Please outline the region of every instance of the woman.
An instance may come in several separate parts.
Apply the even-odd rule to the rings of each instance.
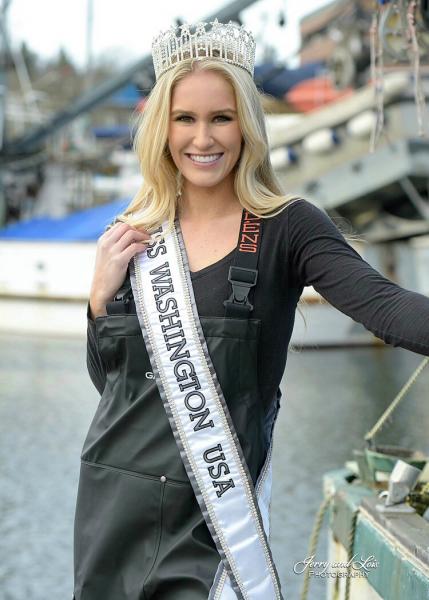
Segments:
[[[122,216],[99,239],[88,313],[88,370],[102,397],[84,444],[75,523],[75,600],[199,599],[209,598],[282,598],[268,543],[269,531],[270,462],[272,434],[280,397],[279,384],[283,374],[296,306],[304,286],[311,285],[331,303],[388,343],[429,355],[429,299],[395,285],[370,267],[348,244],[328,217],[304,199],[284,197],[272,171],[260,97],[252,79],[254,48],[250,34],[237,27],[214,22],[211,35],[199,24],[193,38],[185,25],[180,38],[188,52],[171,53],[172,30],[154,42],[154,60],[157,82],[146,105],[136,142],[145,184]],[[241,55],[231,51],[239,37],[247,36]],[[219,46],[207,44],[215,38]],[[188,58],[193,43],[196,51]]]

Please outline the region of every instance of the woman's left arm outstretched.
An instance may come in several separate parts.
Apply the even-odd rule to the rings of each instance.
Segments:
[[[304,286],[312,285],[326,300],[338,309],[366,327],[369,331],[390,345],[402,347],[423,355],[429,355],[429,298],[419,293],[405,289],[381,275],[378,271],[369,265],[347,242],[339,230],[327,215],[309,202],[303,199],[295,202],[289,208],[288,222],[289,240],[289,265],[298,281]]]

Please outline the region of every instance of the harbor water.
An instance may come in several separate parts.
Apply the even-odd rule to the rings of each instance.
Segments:
[[[72,565],[73,523],[81,446],[98,402],[98,395],[87,374],[85,362],[85,340],[81,338],[32,337],[2,334],[0,338],[0,599],[8,600],[72,600]],[[308,542],[315,514],[322,499],[322,476],[325,471],[339,467],[352,457],[352,449],[363,447],[363,436],[374,423],[421,360],[420,356],[401,349],[386,348],[295,351],[290,353],[282,386],[283,397],[274,440],[274,478],[272,508],[272,549],[287,600],[298,600],[304,576],[294,574],[294,565],[308,557]],[[378,441],[429,451],[429,404],[427,400],[429,372],[424,372],[382,432]],[[309,599],[320,600],[325,598],[325,581],[312,578]],[[315,560],[327,560],[326,540],[322,534]]]

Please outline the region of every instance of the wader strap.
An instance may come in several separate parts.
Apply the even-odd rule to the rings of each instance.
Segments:
[[[232,293],[230,297],[224,301],[225,311],[225,317],[248,319],[253,308],[248,298],[251,289],[256,285],[258,274],[257,268],[260,250],[263,224],[262,219],[243,209],[238,245],[234,260],[229,270],[228,280],[232,286]]]

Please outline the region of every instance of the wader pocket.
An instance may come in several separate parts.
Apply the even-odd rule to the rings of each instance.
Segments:
[[[199,317],[207,344],[208,350],[221,387],[227,400],[243,393],[247,389],[251,388],[252,393],[257,394],[258,390],[257,375],[257,346],[260,329],[260,319],[243,319],[212,317]]]
[[[140,343],[144,350],[145,348],[137,315],[131,314],[120,314],[116,315],[107,315],[96,317],[95,323],[97,343],[98,349],[109,372],[117,368],[126,356],[126,338],[135,336],[141,338]]]
[[[136,315],[108,315],[96,318],[96,333],[97,347],[106,367],[106,382],[83,446],[81,458],[93,462],[113,465],[139,471],[140,469],[122,462],[123,457],[131,457],[135,455],[139,446],[138,440],[155,420],[159,421],[158,412],[154,406],[154,397],[158,392],[151,365]]]
[[[117,469],[113,469],[108,466],[82,462],[79,485],[75,519],[74,555],[75,565],[75,592],[76,600],[141,600],[144,577],[149,573],[157,554],[161,532],[161,518],[164,484],[159,477],[144,476]]]

